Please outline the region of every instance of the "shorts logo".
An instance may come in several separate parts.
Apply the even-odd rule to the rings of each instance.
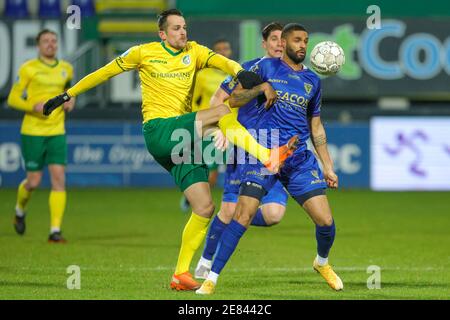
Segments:
[[[304,83],[304,87],[306,92],[308,93],[306,94],[310,94],[311,91],[313,87],[312,85],[308,83]]]
[[[189,65],[191,61],[190,59],[190,55],[187,55],[183,57],[182,62],[183,64],[188,65]]]
[[[319,175],[317,170],[312,170],[311,173],[314,178],[319,179]]]

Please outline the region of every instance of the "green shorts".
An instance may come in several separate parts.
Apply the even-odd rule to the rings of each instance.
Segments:
[[[46,136],[35,136],[25,135],[21,134],[22,148],[22,152],[25,163],[25,167],[27,171],[41,171],[45,165],[54,164],[67,165],[67,150],[66,135]]]
[[[158,163],[162,166],[173,176],[178,187],[183,191],[193,184],[200,182],[208,182],[209,171],[203,160],[201,150],[201,144],[193,142],[197,141],[202,142],[196,138],[195,122],[196,112],[180,116],[168,118],[159,118],[150,120],[143,124],[143,133],[147,148],[150,153]]]

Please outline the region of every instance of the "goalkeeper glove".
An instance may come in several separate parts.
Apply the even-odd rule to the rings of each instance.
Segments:
[[[259,75],[254,72],[249,71],[245,70],[238,71],[237,78],[241,84],[244,89],[250,89],[254,87],[263,83],[263,82]]]
[[[53,110],[60,106],[64,103],[70,100],[71,98],[67,93],[63,93],[47,101],[44,105],[43,110],[43,114],[47,116],[50,115]]]

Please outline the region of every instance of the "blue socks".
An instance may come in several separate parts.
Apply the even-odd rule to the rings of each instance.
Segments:
[[[335,237],[335,228],[334,219],[333,222],[331,226],[320,226],[316,225],[316,231],[317,249],[318,255],[323,258],[327,258],[330,250],[333,244]]]
[[[258,208],[257,212],[253,219],[251,223],[251,225],[256,226],[268,226],[265,220],[264,219],[261,209],[262,208]]]
[[[204,250],[202,255],[203,257],[204,258],[208,260],[212,260],[217,248],[220,239],[222,235],[222,234],[227,227],[228,225],[224,223],[219,219],[217,215],[216,215],[213,220],[210,226],[206,239]]]
[[[219,274],[226,264],[235,250],[237,246],[240,239],[243,235],[247,229],[242,225],[233,219],[231,222],[223,233],[212,267],[211,271],[217,274]]]

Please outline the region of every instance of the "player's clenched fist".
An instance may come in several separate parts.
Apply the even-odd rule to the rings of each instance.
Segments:
[[[44,105],[43,110],[43,114],[47,116],[51,114],[52,111],[66,102],[70,100],[70,96],[66,93],[63,93],[63,94],[57,96],[47,101]]]

